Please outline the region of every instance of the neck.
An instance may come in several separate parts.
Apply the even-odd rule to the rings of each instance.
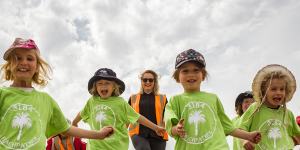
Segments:
[[[28,81],[14,81],[12,85],[10,86],[13,87],[21,87],[28,88],[32,88],[31,80],[30,82]]]
[[[144,93],[149,94],[153,92],[153,90],[144,90]]]
[[[184,89],[184,92],[189,93],[201,92],[200,91],[200,89]]]

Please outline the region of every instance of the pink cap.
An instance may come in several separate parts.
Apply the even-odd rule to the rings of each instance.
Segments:
[[[297,116],[296,120],[298,125],[300,126],[300,116]]]
[[[35,49],[39,55],[40,52],[39,49],[35,43],[32,39],[28,39],[16,38],[12,45],[11,45],[9,49],[8,48],[4,54],[3,59],[6,60],[8,59],[8,57],[13,50],[18,48],[25,49]]]

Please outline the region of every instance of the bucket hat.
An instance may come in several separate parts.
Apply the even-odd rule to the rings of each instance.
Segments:
[[[24,49],[35,49],[37,52],[37,54],[40,54],[39,48],[37,46],[34,41],[35,40],[29,39],[16,38],[12,45],[8,48],[4,54],[3,58],[4,60],[8,60],[8,57],[12,51],[19,48]]]
[[[119,88],[120,95],[121,94],[125,91],[125,85],[123,81],[117,78],[116,74],[113,70],[106,68],[103,68],[99,69],[95,72],[93,78],[92,76],[88,83],[88,91],[90,92],[91,88],[92,89],[94,82],[98,81],[99,80],[103,79],[111,81],[115,81],[120,87]],[[90,94],[92,94],[91,92]]]
[[[259,70],[254,79],[252,85],[253,96],[254,98],[257,102],[261,102],[263,97],[262,93],[261,92],[261,85],[266,76],[276,72],[280,72],[284,75],[287,76],[287,81],[286,94],[285,101],[288,102],[291,100],[296,89],[296,81],[292,73],[285,67],[281,65],[276,64],[272,64],[264,67],[260,70]]]
[[[177,69],[183,64],[187,62],[191,62],[192,61],[197,63],[203,66],[204,68],[206,65],[205,60],[202,54],[193,49],[189,49],[185,51],[184,51],[177,55],[175,65],[175,69]]]

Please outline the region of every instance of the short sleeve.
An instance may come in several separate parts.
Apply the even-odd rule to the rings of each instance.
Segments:
[[[80,111],[80,116],[83,121],[84,122],[88,122],[90,117],[89,118],[91,111],[90,113],[91,106],[90,108],[91,99],[88,100],[88,101],[81,112]]]
[[[51,103],[52,110],[52,114],[50,114],[50,119],[47,125],[46,134],[46,136],[47,138],[61,133],[67,131],[70,127],[70,126],[67,121],[61,110],[56,102],[52,99],[50,99]]]
[[[175,100],[174,97],[171,97],[169,104],[168,102],[165,108],[164,119],[164,120],[166,124],[166,129],[169,135],[172,136],[171,131],[173,126],[174,126],[175,124],[176,126],[179,121],[179,119],[174,110],[176,110]]]
[[[253,119],[253,117],[251,117],[251,116],[255,110],[255,109],[257,105],[255,103],[249,106],[249,107],[243,114],[240,118],[238,122],[237,121],[237,126],[241,129],[245,130],[246,131],[250,131],[250,127]]]
[[[127,122],[125,123],[132,123],[132,124],[136,122],[137,122],[138,118],[139,120],[140,114],[135,111],[128,103],[124,103],[125,107],[126,117],[127,115]]]
[[[298,125],[292,112],[290,110],[289,112],[289,117],[291,128],[289,131],[290,136],[300,136],[300,129]]]
[[[217,97],[217,109],[219,118],[224,130],[224,132],[227,136],[229,134],[235,129],[232,122],[226,114],[225,115],[224,109],[219,99]]]

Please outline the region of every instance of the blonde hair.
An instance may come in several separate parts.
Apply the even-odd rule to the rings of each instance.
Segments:
[[[50,74],[52,73],[52,70],[49,64],[39,55],[38,55],[35,50],[35,54],[37,63],[37,70],[35,74],[34,74],[31,81],[37,85],[43,86],[47,85],[48,81],[48,80],[52,79],[50,78]],[[12,51],[8,57],[7,61],[1,66],[1,71],[3,71],[2,79],[9,81],[10,79],[11,81],[15,80],[14,73],[13,75],[13,70],[15,70],[17,66],[18,61],[15,53],[16,49]]]
[[[120,94],[120,89],[119,91],[120,87],[115,81],[107,80],[110,81],[111,81],[113,85],[114,91],[113,91],[111,96],[119,96]],[[93,84],[92,88],[89,90],[90,94],[91,92],[93,96],[100,96],[98,92],[96,86],[96,82],[97,82],[96,80]]]
[[[180,70],[183,68],[181,66],[174,71],[172,76],[176,81],[178,84],[180,82],[179,77]],[[206,68],[201,65],[197,64],[199,63],[193,63],[195,64],[200,68],[203,75],[203,77],[202,81],[206,79],[208,75]]]
[[[152,70],[145,70],[145,71],[141,73],[139,77],[141,81],[143,78],[144,74],[149,73],[153,75],[154,79],[154,85],[153,89],[154,95],[158,95],[159,93],[159,86],[158,79],[159,77],[157,73]],[[140,93],[143,94],[144,92],[142,85],[140,88]]]

